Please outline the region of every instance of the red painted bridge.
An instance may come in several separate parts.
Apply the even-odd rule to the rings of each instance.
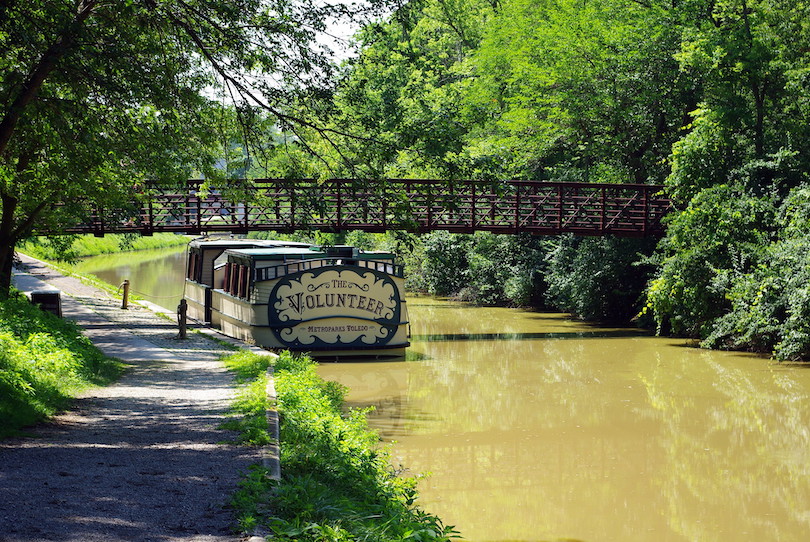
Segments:
[[[225,232],[320,230],[329,231],[363,230],[373,232],[400,230],[423,232],[438,230],[467,233],[477,231],[512,234],[525,233],[544,235],[567,233],[592,236],[609,235],[628,237],[659,236],[663,234],[662,217],[673,208],[671,201],[661,193],[663,186],[631,184],[554,183],[531,181],[458,181],[391,179],[372,181],[341,179],[323,181],[262,179],[247,181],[231,181],[227,188],[203,190],[203,181],[190,180],[175,186],[148,186],[135,196],[128,208],[109,211],[93,209],[83,224],[67,229],[66,233],[108,233],[139,232],[147,235],[156,232],[192,233]]]

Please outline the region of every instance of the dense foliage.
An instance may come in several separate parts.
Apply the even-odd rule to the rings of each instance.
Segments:
[[[73,396],[79,391],[91,385],[108,382],[115,377],[120,369],[118,365],[103,356],[72,323],[45,312],[30,303],[21,295],[16,295],[0,303],[0,438],[13,434],[18,430],[41,420],[66,407]]]
[[[686,210],[675,217],[661,248],[663,256],[656,278],[651,282],[648,293],[648,308],[654,314],[659,330],[700,338],[705,346],[748,350],[774,354],[778,359],[793,360],[810,358],[810,326],[807,319],[810,309],[810,295],[806,280],[810,273],[810,188],[800,187],[792,190],[786,199],[771,194],[759,197],[753,196],[740,186],[720,185],[703,190],[693,198]]]
[[[369,430],[362,411],[342,412],[344,390],[337,383],[324,381],[316,374],[314,362],[305,357],[295,357],[285,351],[275,363],[274,374],[280,418],[282,477],[280,481],[269,480],[262,469],[256,469],[246,477],[233,502],[239,513],[242,527],[250,530],[258,524],[270,529],[275,540],[322,541],[439,541],[454,538],[452,528],[442,525],[440,520],[415,506],[416,494],[415,479],[400,476],[391,466],[386,452],[380,449],[379,437]],[[245,378],[252,374],[256,382],[261,382],[270,358],[242,352],[225,361]],[[263,420],[265,404],[257,400],[265,394],[247,392],[256,398],[246,402],[254,406],[241,410]],[[263,390],[263,384],[250,384]]]
[[[421,237],[415,249],[405,254],[407,275],[409,288],[440,296],[451,296],[481,304],[523,306],[542,303],[543,284],[542,277],[546,245],[542,240],[528,236],[497,235],[481,232],[471,235],[452,234],[439,231]]]
[[[324,160],[342,174],[455,178],[522,178],[540,180],[665,184],[679,209],[670,217],[669,232],[658,248],[629,241],[557,239],[545,244],[528,243],[516,250],[487,236],[427,235],[419,245],[416,286],[438,295],[452,294],[487,303],[545,302],[589,319],[629,319],[641,313],[655,321],[659,330],[700,339],[707,346],[770,352],[782,359],[807,358],[809,345],[802,319],[810,310],[802,278],[807,275],[806,232],[797,224],[807,215],[810,157],[810,6],[781,0],[665,2],[628,0],[563,1],[531,0],[422,0],[404,4],[388,17],[361,28],[359,56],[346,63],[329,122],[342,130],[363,129],[371,141],[345,141],[341,154]]]
[[[645,254],[649,254],[654,246],[654,241],[647,239],[625,239],[609,237],[597,238],[578,238],[567,236],[560,239],[548,257],[549,263],[546,273],[546,279],[549,283],[547,297],[552,306],[588,320],[626,323],[638,315],[643,303],[644,287],[651,273],[651,266],[640,263]]]
[[[334,73],[324,58],[312,54],[313,29],[322,28],[320,3],[304,0],[268,4],[259,0],[105,4],[84,0],[74,12],[54,0],[37,0],[38,10],[13,1],[0,4],[1,37],[0,186],[4,215],[0,219],[0,247],[14,245],[51,193],[74,199],[98,192],[100,199],[113,204],[132,180],[198,169],[216,176],[211,159],[217,155],[231,173],[291,177],[410,177],[661,183],[678,204],[660,247],[614,240],[510,240],[484,235],[463,236],[440,233],[405,242],[413,287],[485,303],[550,305],[592,319],[628,319],[641,312],[656,322],[659,330],[699,338],[705,345],[768,352],[789,360],[808,356],[802,315],[809,311],[799,278],[807,275],[806,232],[798,225],[808,203],[804,195],[810,181],[810,5],[782,0],[751,0],[668,2],[653,0],[417,0],[398,4],[385,16],[358,29],[358,54],[335,71],[334,87],[317,84]],[[232,111],[200,91],[215,79],[235,98]],[[244,126],[241,137],[253,145],[235,144],[228,125]],[[42,80],[33,77],[40,67],[48,72]],[[0,272],[10,261],[0,253]],[[56,47],[55,63],[44,53]],[[69,205],[48,211],[69,212]]]

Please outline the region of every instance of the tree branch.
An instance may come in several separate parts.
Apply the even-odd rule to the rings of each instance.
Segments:
[[[19,93],[9,107],[0,123],[0,156],[4,155],[6,150],[17,125],[25,109],[35,97],[47,78],[57,66],[58,62],[67,54],[86,19],[92,14],[93,10],[97,4],[97,0],[83,0],[78,4],[76,14],[74,18],[65,30],[47,49],[23,85]]]
[[[42,198],[42,200],[34,209],[27,213],[27,217],[12,230],[13,237],[19,239],[30,233],[35,221],[39,218],[40,214],[48,205],[52,204],[53,193]]]
[[[211,66],[227,83],[237,90],[242,97],[248,99],[278,119],[287,123],[293,124],[312,129],[329,141],[327,134],[337,135],[370,143],[387,144],[376,139],[318,125],[303,118],[285,113],[272,106],[259,97],[244,84],[226,70],[214,56],[198,34],[186,21],[179,18],[173,13],[166,14],[173,20],[175,24],[183,30],[195,44],[199,51]],[[334,148],[334,143],[330,142]]]

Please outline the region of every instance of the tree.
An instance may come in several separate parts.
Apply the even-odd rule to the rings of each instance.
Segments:
[[[734,0],[730,2],[681,4],[679,16],[685,35],[677,57],[682,71],[701,81],[697,104],[682,137],[674,145],[670,161],[672,169],[666,181],[669,193],[679,201],[683,210],[672,215],[667,235],[658,248],[659,269],[647,292],[647,308],[653,312],[659,328],[702,339],[704,346],[771,352],[781,359],[806,358],[810,352],[805,316],[810,312],[810,297],[805,287],[808,238],[806,227],[795,227],[807,218],[810,153],[808,97],[810,93],[808,6],[779,0]]]
[[[252,122],[270,117],[288,130],[303,126],[318,130],[319,126],[305,117],[290,115],[285,105],[303,97],[321,96],[331,68],[324,49],[315,45],[317,32],[323,29],[325,16],[342,10],[311,0],[232,0],[129,0],[109,3],[96,0],[1,0],[0,5],[0,223],[0,296],[8,293],[14,246],[38,225],[82,220],[83,200],[101,207],[115,207],[130,199],[142,179],[175,179],[195,170],[214,175],[214,156],[229,145],[233,128],[227,108],[232,108],[241,136],[249,146],[253,141]]]
[[[347,140],[340,146],[346,157],[366,175],[381,177],[420,177],[459,178],[467,173],[457,158],[462,149],[467,126],[461,112],[467,76],[462,65],[480,41],[482,22],[493,9],[488,0],[426,0],[405,3],[384,19],[365,26],[358,34],[361,49],[358,57],[347,62],[336,92],[332,122],[346,131],[370,134],[369,140]]]
[[[471,129],[466,150],[471,158],[492,170],[495,176],[519,176],[523,178],[605,182],[661,182],[666,174],[662,164],[683,122],[683,102],[688,101],[692,83],[679,72],[673,56],[680,43],[680,27],[671,23],[668,13],[656,6],[627,0],[562,1],[505,0],[487,25],[482,43],[469,62],[473,78],[466,106],[477,126]]]
[[[741,182],[753,193],[762,194],[773,188],[784,194],[802,182],[802,175],[794,173],[810,169],[810,140],[808,130],[810,115],[807,97],[809,92],[810,32],[806,23],[810,14],[809,6],[781,0],[735,0],[730,2],[684,4],[679,15],[684,27],[682,46],[676,55],[681,71],[701,81],[701,88],[688,129],[673,149],[672,172],[667,181],[671,193],[685,203],[700,191],[713,185]],[[780,169],[786,156],[792,156],[792,176]]]
[[[545,279],[548,283],[547,299],[550,305],[586,320],[619,323],[628,323],[640,312],[640,303],[652,266],[639,264],[639,260],[652,252],[655,240],[608,237],[592,237],[578,238],[571,236],[561,236],[554,241],[555,246],[549,253]]]

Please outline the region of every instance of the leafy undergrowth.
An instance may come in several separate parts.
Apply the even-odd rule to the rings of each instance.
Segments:
[[[22,295],[18,294],[0,303],[0,439],[18,433],[20,429],[40,421],[65,408],[76,393],[93,385],[103,385],[117,378],[123,368],[120,364],[106,357],[82,334],[77,326],[31,305]]]
[[[294,357],[285,351],[275,363],[274,374],[280,418],[282,480],[275,481],[268,478],[263,468],[256,467],[246,476],[232,502],[238,513],[241,527],[248,531],[260,525],[270,530],[277,541],[438,541],[459,538],[453,528],[442,524],[440,519],[421,510],[414,504],[417,498],[416,479],[399,476],[390,463],[389,454],[380,449],[378,436],[368,428],[364,411],[341,412],[345,390],[337,383],[324,381],[317,375],[314,362],[305,357]],[[263,381],[268,359],[256,360],[253,354],[241,353],[228,359],[227,364],[244,380]],[[254,416],[258,410],[258,397],[248,401]]]

